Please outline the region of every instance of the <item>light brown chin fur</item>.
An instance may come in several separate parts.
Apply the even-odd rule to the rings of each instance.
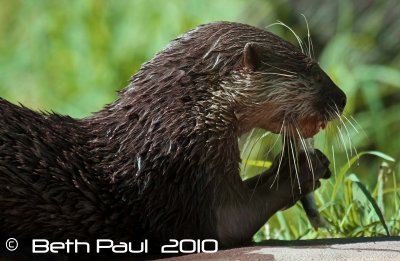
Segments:
[[[322,120],[317,117],[308,117],[310,118],[306,118],[299,120],[299,124],[300,130],[299,130],[304,138],[310,138],[316,135],[321,129],[325,129],[325,127],[327,123],[323,120]]]
[[[253,114],[252,117],[248,116],[243,118],[240,122],[239,126],[239,134],[241,135],[250,130],[254,128],[261,128],[267,131],[269,131],[275,134],[283,134],[285,131],[289,136],[293,136],[293,138],[298,139],[300,134],[302,138],[310,138],[316,135],[320,130],[325,128],[326,122],[319,119],[319,117],[309,117],[298,120],[298,131],[293,127],[286,127],[285,126],[286,130],[284,130],[283,122],[281,120],[270,117],[266,114],[265,116],[254,116],[259,114]],[[284,124],[287,125],[291,124]]]

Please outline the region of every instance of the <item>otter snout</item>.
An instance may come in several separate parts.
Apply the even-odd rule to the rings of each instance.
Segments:
[[[328,88],[331,89],[331,93],[330,102],[327,103],[332,106],[333,106],[333,108],[337,109],[339,114],[343,113],[343,111],[346,105],[347,98],[344,92],[337,86],[332,82],[332,85]]]
[[[332,110],[338,113],[339,115],[343,113],[344,107],[345,109],[347,99],[345,93],[327,76],[324,72],[324,76],[322,81],[321,82],[320,97],[322,98],[321,100],[323,107],[327,108],[328,111],[332,111]]]

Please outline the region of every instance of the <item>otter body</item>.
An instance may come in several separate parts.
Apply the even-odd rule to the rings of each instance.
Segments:
[[[220,22],[201,26],[178,38],[143,66],[132,78],[127,88],[121,91],[117,100],[100,111],[84,119],[78,119],[52,114],[41,114],[0,99],[0,236],[20,238],[45,238],[51,240],[108,238],[118,240],[147,240],[154,245],[165,243],[170,239],[194,238],[215,238],[222,247],[235,246],[249,241],[254,233],[278,210],[290,206],[313,189],[320,178],[329,176],[328,161],[318,150],[312,160],[316,177],[312,177],[306,163],[300,162],[298,180],[301,190],[293,189],[289,175],[289,157],[283,156],[275,162],[271,170],[258,177],[243,182],[239,175],[239,158],[238,137],[256,126],[278,133],[284,129],[288,135],[308,137],[318,132],[320,126],[333,118],[334,112],[341,113],[345,104],[345,96],[313,60],[295,47],[276,36],[261,29],[238,23]],[[282,173],[277,181],[279,186],[272,188],[274,174],[278,171]]]

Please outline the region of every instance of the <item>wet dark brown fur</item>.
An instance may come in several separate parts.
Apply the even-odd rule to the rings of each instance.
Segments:
[[[201,26],[178,38],[141,68],[132,78],[128,87],[120,92],[117,100],[91,116],[80,120],[54,114],[41,114],[0,99],[0,236],[22,238],[46,238],[51,240],[108,238],[120,240],[139,240],[147,238],[152,245],[171,239],[192,238],[214,238],[219,240],[221,246],[234,246],[250,240],[252,235],[277,211],[291,205],[313,188],[314,183],[306,167],[300,166],[300,181],[303,188],[302,193],[293,188],[283,174],[279,181],[279,189],[269,189],[271,182],[266,172],[256,185],[255,178],[243,183],[239,176],[239,159],[238,136],[257,126],[277,133],[282,125],[298,127],[305,134],[315,119],[328,120],[332,118],[330,111],[335,106],[342,111],[344,105],[343,94],[313,60],[291,44],[266,31],[242,24],[221,22]],[[318,178],[326,176],[328,161],[320,152],[313,159]],[[282,173],[290,171],[284,158],[281,169]],[[276,163],[271,171],[277,171]],[[295,75],[289,77],[280,74]]]

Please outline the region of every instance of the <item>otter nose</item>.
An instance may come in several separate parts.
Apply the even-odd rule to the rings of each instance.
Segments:
[[[328,106],[329,107],[335,111],[340,114],[343,113],[344,109],[346,105],[347,100],[346,96],[336,85],[334,91],[332,91],[324,93],[324,99],[326,103]]]
[[[334,96],[330,99],[331,101],[330,103],[333,108],[334,109],[340,114],[342,113],[345,107],[346,103],[346,96],[344,95],[339,94]]]
[[[342,113],[346,105],[347,99],[345,93],[329,78],[330,77],[323,72],[322,82],[321,80],[322,86],[320,90],[321,90],[321,96],[320,96],[325,104],[324,106],[328,105],[331,109],[333,109],[338,113]]]
[[[340,109],[343,110],[345,108],[347,99],[345,95],[340,95],[342,96],[338,99],[337,103],[339,104],[337,104]]]
[[[331,83],[329,90],[331,90],[327,93],[333,103],[335,109],[336,108],[338,111],[338,113],[342,113],[346,105],[347,99],[345,93],[338,87],[332,82]]]

